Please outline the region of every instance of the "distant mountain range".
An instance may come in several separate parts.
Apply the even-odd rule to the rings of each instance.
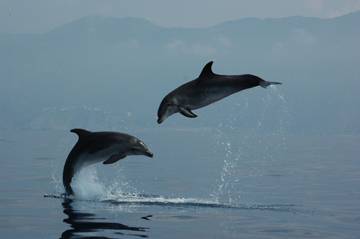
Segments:
[[[96,16],[86,17],[62,26],[43,34],[0,34],[0,129],[35,130],[59,130],[81,127],[91,130],[120,130],[124,127],[149,128],[185,127],[190,128],[215,128],[224,123],[245,131],[299,134],[322,134],[326,135],[349,134],[360,134],[360,43],[360,11],[343,16],[325,20],[316,18],[292,17],[277,19],[264,19],[248,18],[223,23],[210,28],[163,28],[143,19],[133,18],[120,19]],[[178,114],[171,117],[159,127],[156,122],[158,105],[166,94],[180,85],[197,77],[206,63],[213,60],[213,72],[221,74],[254,74],[266,80],[283,82],[283,86],[277,86],[277,90],[265,90],[259,87],[238,93],[196,112],[199,118],[189,119]]]

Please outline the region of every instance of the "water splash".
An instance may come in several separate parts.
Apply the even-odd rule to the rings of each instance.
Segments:
[[[287,125],[286,120],[287,111],[285,97],[274,87],[270,87],[270,89],[263,99],[263,103],[260,109],[263,115],[256,118],[257,122],[256,126],[252,127],[244,120],[243,112],[248,115],[251,107],[249,98],[245,98],[244,103],[236,103],[228,107],[221,107],[223,112],[218,113],[222,116],[218,126],[214,131],[214,138],[216,143],[216,147],[215,151],[219,152],[223,161],[219,174],[219,178],[209,200],[205,200],[193,198],[168,198],[164,196],[149,197],[149,196],[144,197],[123,175],[122,170],[122,164],[116,164],[115,173],[108,173],[108,175],[98,175],[102,172],[96,168],[85,168],[74,180],[73,185],[76,195],[76,199],[103,201],[109,201],[119,204],[139,203],[146,204],[165,204],[169,205],[178,203],[187,205],[199,203],[204,203],[222,205],[241,205],[249,202],[250,197],[252,202],[258,203],[261,194],[251,194],[250,183],[261,184],[262,182],[256,181],[259,176],[272,167],[271,163],[273,158],[278,157],[278,151],[269,142],[257,140],[254,145],[254,134],[262,131],[267,120],[264,115],[269,107],[271,108],[273,101],[277,101],[281,103],[276,106],[275,110],[271,109],[277,117],[275,130],[269,134],[283,134],[286,130]],[[53,181],[54,187],[57,195],[61,195],[65,191],[61,182],[63,163],[65,162],[66,154],[63,160],[58,160],[54,166]],[[62,146],[62,152],[69,152],[73,143],[64,142],[66,147]],[[276,146],[280,149],[285,146],[285,136],[282,140],[283,144]]]
[[[78,174],[73,177],[71,185],[72,188],[75,193],[76,197],[80,199],[97,200],[101,199],[103,196],[107,194],[105,186],[101,183],[97,175],[97,172],[95,167],[89,167],[85,168]]]
[[[231,119],[230,122],[224,125],[222,122],[223,120],[221,119],[218,127],[216,130],[215,138],[218,150],[222,151],[223,150],[225,151],[225,155],[222,169],[220,173],[220,181],[217,188],[211,195],[215,201],[219,203],[224,202],[231,204],[233,200],[232,194],[230,193],[234,190],[235,183],[237,183],[239,179],[238,179],[234,170],[236,166],[240,156],[239,154],[233,153],[232,144],[231,140],[228,138],[224,132],[229,131],[234,133],[233,123]],[[232,119],[232,113],[229,117]]]
[[[270,95],[275,98],[280,99],[280,103],[279,101],[276,102],[280,105],[277,108],[277,112],[276,117],[277,121],[276,128],[276,133],[278,134],[282,134],[284,135],[289,133],[288,130],[291,124],[289,118],[290,118],[290,114],[289,103],[285,100],[285,96],[277,89],[275,85],[270,85],[269,89],[270,91],[268,95]]]
[[[250,185],[256,186],[264,182],[259,182],[259,178],[266,172],[272,168],[272,161],[280,155],[279,151],[286,148],[284,135],[288,132],[289,120],[289,112],[284,95],[279,92],[275,86],[271,86],[263,98],[259,112],[255,112],[254,116],[249,119],[256,124],[247,124],[247,117],[251,116],[253,112],[249,105],[249,99],[245,98],[245,104],[238,104],[224,107],[227,113],[218,111],[221,116],[218,126],[214,132],[214,137],[217,147],[215,152],[223,152],[223,164],[217,186],[211,195],[215,201],[230,204],[237,204],[241,201],[248,200],[250,196],[252,202],[264,196],[258,193],[251,195],[251,189]],[[268,128],[270,119],[268,119],[269,112],[275,112],[270,115],[276,115],[275,120],[271,120],[276,124],[272,128],[272,133]],[[247,199],[244,198],[244,194],[247,194]],[[264,136],[264,140],[260,139]],[[244,185],[239,187],[240,184]]]
[[[73,177],[71,185],[75,193],[77,199],[88,200],[111,200],[124,197],[124,195],[134,195],[138,194],[137,189],[129,185],[129,181],[122,175],[123,167],[117,165],[112,168],[114,172],[109,173],[103,172],[98,172],[96,165],[92,165],[81,170],[81,172],[77,174]],[[62,190],[56,192],[60,193],[64,190],[62,186]],[[104,171],[111,170],[109,169]]]

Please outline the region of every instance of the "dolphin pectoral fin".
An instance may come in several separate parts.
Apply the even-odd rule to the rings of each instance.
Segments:
[[[198,116],[193,113],[193,111],[192,113],[190,109],[182,107],[179,107],[179,110],[181,114],[187,117],[191,118],[195,118]]]
[[[123,155],[115,154],[110,157],[110,158],[103,162],[103,164],[112,164],[126,157],[126,155]]]

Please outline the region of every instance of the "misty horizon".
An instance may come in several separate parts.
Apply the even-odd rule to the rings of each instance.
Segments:
[[[266,80],[283,82],[282,86],[277,86],[278,93],[256,88],[237,93],[221,101],[195,112],[199,117],[195,119],[187,119],[179,115],[160,127],[214,128],[230,114],[239,120],[232,125],[250,131],[258,127],[259,122],[263,125],[261,131],[273,132],[281,123],[287,134],[359,134],[359,94],[356,89],[359,84],[359,27],[352,23],[360,20],[360,11],[331,19],[322,19],[310,17],[289,17],[278,19],[270,18],[264,19],[248,18],[225,22],[208,28],[164,28],[140,18],[85,17],[42,34],[0,34],[2,73],[0,129],[47,130],[64,130],[80,126],[91,130],[100,129],[115,130],[123,127],[156,128],[156,112],[162,98],[169,92],[184,83],[197,78],[204,65],[214,60],[213,71],[219,74],[254,74]]]

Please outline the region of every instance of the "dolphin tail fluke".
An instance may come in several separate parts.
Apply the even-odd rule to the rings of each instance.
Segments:
[[[279,84],[283,84],[279,82],[262,81],[259,83],[261,87],[266,88],[271,85]]]

